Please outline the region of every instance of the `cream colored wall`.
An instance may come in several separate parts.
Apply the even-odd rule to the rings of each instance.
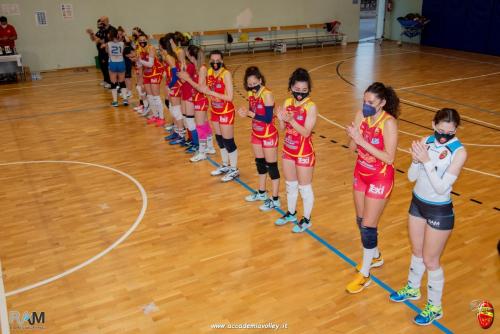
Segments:
[[[21,11],[21,16],[8,16],[9,22],[17,28],[19,38],[17,42],[18,52],[23,55],[24,62],[34,70],[44,70],[91,65],[96,52],[95,48],[84,31],[88,27],[95,28],[97,18],[102,15],[107,15],[114,26],[121,25],[128,29],[136,25],[140,26],[148,33],[160,33],[174,30],[187,31],[211,30],[236,27],[236,17],[248,7],[253,15],[249,27],[258,27],[276,25],[289,25],[327,22],[335,19],[343,22],[343,31],[347,33],[350,41],[357,40],[359,28],[359,5],[354,5],[351,0],[218,0],[214,1],[194,0],[175,1],[171,0],[144,0],[140,1],[120,0],[0,0],[0,4],[5,3],[19,3]],[[71,3],[74,8],[74,20],[64,22],[59,8],[61,3]],[[36,27],[34,14],[35,10],[47,10],[48,27]]]
[[[415,13],[422,14],[422,4],[423,0],[394,0],[394,8],[392,12],[385,14],[389,14],[386,17],[386,31],[385,36],[393,40],[400,40],[400,34],[402,30],[397,18],[401,16],[404,16],[409,13]],[[410,39],[404,36],[403,41],[405,42],[420,43],[420,37],[417,37]]]

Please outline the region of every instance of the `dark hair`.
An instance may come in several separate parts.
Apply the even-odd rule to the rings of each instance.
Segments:
[[[159,43],[162,49],[166,51],[168,55],[169,55],[175,59],[176,60],[177,60],[177,56],[173,49],[172,48],[170,41],[172,39],[174,39],[175,42],[174,34],[172,33],[167,33],[166,35],[161,38],[160,37]]]
[[[399,98],[393,88],[389,86],[385,86],[382,82],[373,82],[365,91],[365,93],[369,92],[375,94],[379,99],[387,101],[384,106],[383,109],[395,118],[397,119],[400,114],[400,103]]]
[[[292,87],[296,82],[307,82],[309,91],[313,90],[312,89],[312,81],[308,71],[303,68],[297,68],[291,75],[289,79],[288,88],[290,92]]]
[[[110,27],[108,33],[109,39],[112,40],[113,40],[118,37],[118,30],[116,28],[112,27]]]
[[[260,72],[259,68],[255,66],[251,66],[246,69],[243,82],[244,89],[247,90],[249,89],[247,82],[247,80],[250,76],[254,76],[262,81],[262,85],[266,86],[265,85],[266,83],[264,75]]]
[[[6,17],[5,16],[1,16],[0,18],[0,22],[5,23],[7,23],[8,22]]]
[[[174,37],[174,42],[175,42],[177,46],[185,46],[186,42],[186,38],[181,32],[177,31],[173,33]]]
[[[190,56],[195,58],[196,60],[196,68],[199,69],[202,65],[204,61],[204,55],[203,50],[199,47],[195,45],[190,45],[187,50],[187,52]]]
[[[443,108],[439,110],[438,110],[435,115],[433,120],[436,125],[442,121],[447,122],[453,122],[457,128],[460,124],[460,116],[458,112],[454,109],[450,108]]]

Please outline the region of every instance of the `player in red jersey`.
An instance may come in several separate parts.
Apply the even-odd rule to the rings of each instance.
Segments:
[[[222,182],[227,182],[239,177],[239,172],[237,165],[238,152],[234,139],[234,124],[235,110],[233,102],[233,93],[232,74],[224,67],[222,51],[215,50],[210,53],[210,68],[207,73],[207,84],[203,91],[209,97],[210,101],[211,119],[216,135],[216,139],[221,151],[222,163],[218,168],[211,173],[212,177],[225,174],[221,179]]]
[[[355,208],[357,217],[356,221],[360,231],[363,248],[363,257],[362,264],[357,267],[358,272],[354,280],[346,286],[346,290],[350,293],[358,293],[370,284],[370,268],[380,266],[384,263],[377,246],[378,242],[378,235],[377,228],[380,217],[391,193],[394,182],[394,169],[393,164],[396,154],[398,137],[397,120],[399,113],[399,99],[393,89],[379,82],[375,82],[367,88],[364,94],[363,109],[356,114],[354,122],[346,130],[350,140],[350,148],[358,152],[354,175],[353,188]]]
[[[275,122],[274,107],[275,105],[273,93],[265,86],[265,78],[257,67],[251,66],[246,69],[243,85],[248,94],[249,108],[244,107],[238,108],[239,116],[252,118],[252,130],[251,141],[255,158],[257,169],[259,176],[259,184],[258,191],[246,197],[245,200],[251,202],[259,200],[264,201],[264,204],[260,206],[260,210],[267,211],[280,207],[280,203],[278,195],[279,191],[279,181],[280,177],[277,160],[278,144],[279,137]],[[266,191],[266,177],[268,173],[272,181],[272,198],[268,198]]]
[[[312,141],[312,133],[317,117],[317,109],[316,105],[309,96],[312,88],[312,83],[308,71],[302,68],[298,68],[292,74],[289,80],[288,88],[293,97],[287,99],[282,106],[278,108],[278,117],[281,129],[286,130],[285,134],[282,161],[286,184],[288,210],[285,215],[278,219],[275,224],[280,226],[290,222],[296,223],[296,205],[299,191],[303,201],[303,218],[292,228],[294,233],[303,232],[311,226],[311,216],[314,200],[314,196],[311,183],[315,164],[315,154]]]

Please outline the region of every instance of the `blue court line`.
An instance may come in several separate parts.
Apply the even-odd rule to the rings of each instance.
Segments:
[[[314,232],[307,228],[306,232],[312,237],[346,262],[352,266],[356,268],[356,262],[355,262],[339,250],[330,244]],[[389,294],[395,292],[391,287],[381,280],[375,276],[371,274],[371,279],[378,285],[388,292]],[[449,334],[453,334],[453,332],[449,329],[437,321],[433,321],[433,325],[435,326],[443,332]],[[239,178],[237,178],[233,180],[235,181],[252,193],[256,191]],[[403,303],[406,305],[417,313],[421,313],[421,309],[419,307],[407,300]],[[207,155],[207,159],[214,167],[219,167],[220,165],[209,157]],[[285,212],[279,208],[273,208],[278,212],[284,216]]]

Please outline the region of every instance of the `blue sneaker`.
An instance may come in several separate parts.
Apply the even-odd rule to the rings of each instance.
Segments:
[[[185,142],[184,138],[180,137],[178,137],[174,139],[169,142],[170,145],[180,145],[182,146]]]
[[[110,104],[114,107],[118,107],[119,105],[117,101],[114,101]]]
[[[164,137],[165,140],[168,141],[173,140],[178,138],[180,136],[176,133],[174,132],[169,135]]]
[[[129,103],[127,99],[123,99],[123,104],[124,106],[128,106],[129,104]]]
[[[407,284],[406,286],[390,295],[390,300],[394,302],[403,302],[407,300],[417,300],[421,298],[421,296],[420,289],[416,288],[413,288]]]
[[[190,154],[196,153],[198,151],[198,147],[193,145],[189,147],[185,150],[185,153]]]
[[[295,225],[294,226],[292,230],[293,233],[299,233],[303,232],[312,226],[311,220],[304,217]]]
[[[297,222],[296,213],[292,214],[288,211],[283,216],[275,221],[275,225],[281,226],[284,225],[289,222]]]
[[[429,303],[427,303],[423,311],[418,315],[414,318],[414,323],[418,325],[425,326],[430,324],[435,320],[441,319],[443,316],[442,306],[435,306]]]

